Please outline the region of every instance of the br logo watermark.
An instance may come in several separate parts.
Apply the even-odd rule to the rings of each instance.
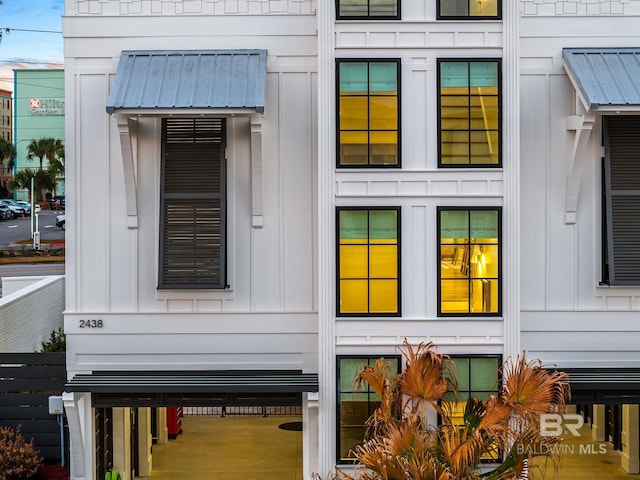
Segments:
[[[578,414],[552,414],[540,414],[540,434],[543,436],[560,436],[563,434],[569,433],[574,436],[580,436],[579,430],[584,426],[584,419],[582,415]]]
[[[544,437],[557,437],[568,434],[574,437],[581,437],[580,430],[584,425],[584,419],[582,415],[576,414],[551,414],[540,414],[540,434]],[[519,453],[525,453],[542,455],[555,454],[606,454],[606,445],[603,443],[581,443],[571,442],[569,443],[552,443],[548,445],[544,444],[535,447],[527,446],[524,447],[518,446]],[[575,448],[577,443],[578,449]]]

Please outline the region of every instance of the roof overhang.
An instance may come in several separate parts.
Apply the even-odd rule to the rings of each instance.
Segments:
[[[571,391],[571,404],[640,404],[640,369],[636,368],[562,368],[561,370],[568,374]]]
[[[302,392],[318,392],[318,375],[314,373],[305,374],[298,371],[149,371],[147,372],[98,372],[76,375],[64,385],[67,392],[91,393],[91,406],[100,407],[150,406],[261,406],[266,405],[293,406],[302,405]]]
[[[586,111],[594,113],[635,113],[640,112],[640,48],[563,48],[564,67]]]
[[[96,372],[89,374],[78,374],[66,383],[64,390],[74,392],[111,393],[123,394],[142,393],[296,393],[318,391],[318,375],[314,373],[303,373],[295,371],[274,372],[208,371],[190,371],[170,372]]]
[[[196,115],[204,113],[213,115],[217,111],[243,113],[264,113],[267,51],[258,49],[235,49],[231,50],[162,50],[122,51],[114,81],[106,106],[106,111],[111,114],[134,115],[164,115],[179,113]]]

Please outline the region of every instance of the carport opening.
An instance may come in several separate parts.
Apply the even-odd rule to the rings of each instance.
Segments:
[[[302,404],[296,405],[223,406],[155,407],[96,407],[96,440],[96,478],[105,478],[105,474],[114,467],[114,456],[121,458],[124,450],[129,461],[124,464],[130,478],[144,477],[159,480],[168,480],[177,478],[238,480],[259,476],[264,479],[303,479]],[[147,453],[145,438],[151,439]]]

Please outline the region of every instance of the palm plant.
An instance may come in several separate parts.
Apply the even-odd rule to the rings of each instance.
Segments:
[[[64,159],[64,153],[60,155],[64,150],[64,148],[61,140],[48,137],[46,138],[35,139],[30,142],[27,148],[27,159],[31,161],[38,157],[39,161],[39,170],[43,170],[43,161],[46,156],[50,163],[60,156]]]
[[[546,370],[539,361],[527,361],[524,355],[502,367],[503,385],[499,394],[484,400],[470,398],[466,403],[462,421],[454,421],[451,412],[451,399],[458,395],[453,363],[447,356],[437,353],[434,343],[420,344],[415,351],[405,339],[402,350],[405,360],[405,368],[399,376],[390,375],[391,370],[382,358],[373,366],[364,366],[356,380],[357,387],[366,382],[381,398],[380,406],[368,420],[368,439],[363,445],[356,447],[354,454],[360,466],[353,476],[340,471],[336,478],[367,480],[502,480],[523,478],[534,456],[543,456],[552,459],[557,470],[558,447],[552,448],[561,438],[541,435],[539,424],[539,414],[563,412],[569,393],[568,376],[562,372]],[[501,459],[501,463],[488,471],[480,472],[481,463],[485,458]],[[441,420],[438,426],[428,425],[427,418],[429,411],[438,413]]]
[[[15,146],[5,139],[0,137],[0,172],[4,171],[4,162],[7,158],[11,162],[15,157],[16,153]]]

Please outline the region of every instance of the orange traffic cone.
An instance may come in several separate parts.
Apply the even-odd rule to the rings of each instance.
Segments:
[[[25,216],[23,211],[22,218],[22,220],[25,220]]]

